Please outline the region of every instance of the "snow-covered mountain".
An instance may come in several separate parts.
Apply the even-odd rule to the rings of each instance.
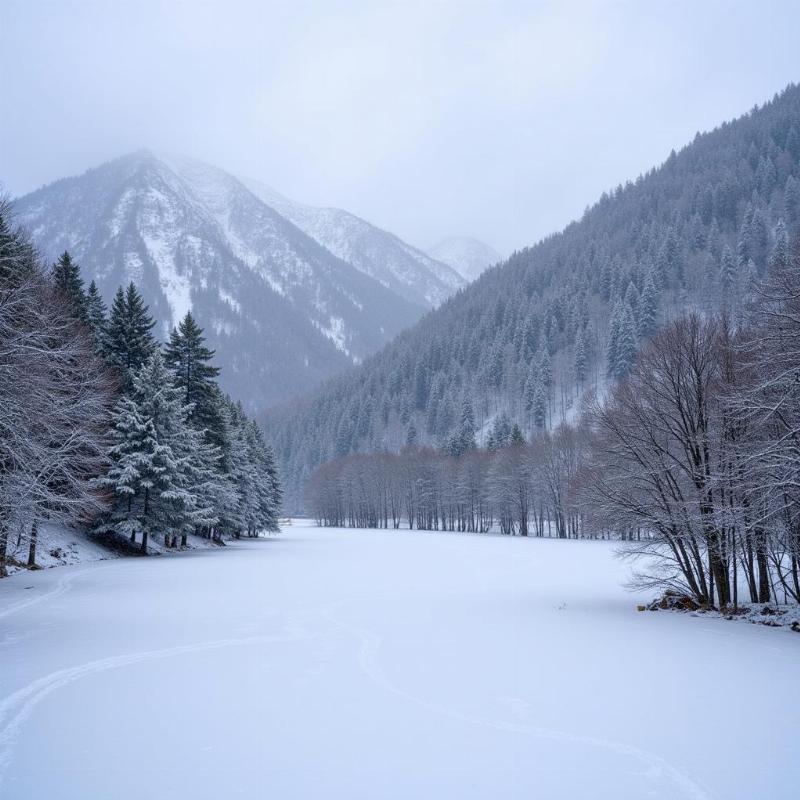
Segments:
[[[378,228],[349,212],[336,208],[323,208],[304,205],[288,199],[263,183],[243,178],[243,182],[255,194],[327,249],[365,274],[375,279],[412,303],[435,307],[467,282],[452,265],[437,259],[406,243],[393,234]]]
[[[498,263],[502,260],[502,256],[490,246],[471,237],[459,236],[447,238],[428,250],[428,254],[433,258],[448,265],[460,275],[467,282],[474,280],[488,267]]]
[[[191,159],[159,156],[144,150],[97,167],[80,176],[59,180],[15,201],[17,220],[28,228],[43,255],[51,260],[66,248],[80,261],[86,280],[94,279],[108,301],[118,286],[135,280],[164,332],[191,308],[205,328],[211,345],[217,349],[225,387],[255,410],[304,392],[323,379],[363,359],[421,316],[430,303],[412,301],[332,253],[252,192],[243,182],[223,171]]]

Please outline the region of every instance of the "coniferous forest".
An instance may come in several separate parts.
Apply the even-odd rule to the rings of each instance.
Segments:
[[[205,346],[203,330],[189,312],[162,345],[154,335],[155,322],[134,283],[119,289],[108,310],[93,280],[86,289],[78,265],[66,251],[48,270],[23,232],[16,228],[8,205],[0,207],[0,477],[0,577],[6,574],[9,560],[36,567],[38,530],[42,524],[58,524],[82,530],[118,549],[123,541],[145,553],[156,538],[164,549],[185,547],[191,534],[217,542],[277,530],[282,491],[273,454],[258,425],[244,414],[242,407],[218,388],[214,353]]]
[[[797,237],[800,213],[800,87],[792,85],[768,102],[673,151],[662,165],[606,193],[575,222],[487,272],[361,366],[333,380],[304,403],[268,413],[267,422],[286,484],[288,509],[301,508],[303,486],[318,464],[354,453],[396,451],[411,443],[447,451],[459,436],[465,402],[471,406],[478,443],[486,446],[493,421],[504,414],[528,437],[577,419],[583,397],[591,390],[601,397],[631,370],[636,354],[659,329],[689,312],[708,317],[725,309],[730,326],[741,327],[772,258],[780,256]]]

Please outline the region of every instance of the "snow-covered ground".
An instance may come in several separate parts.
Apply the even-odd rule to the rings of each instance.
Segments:
[[[127,551],[126,543],[122,540],[116,542],[71,529],[65,526],[42,523],[39,528],[35,562],[38,568],[46,569],[70,565],[78,565],[96,561],[118,558]],[[186,548],[176,550],[165,548],[161,537],[151,537],[148,546],[149,555],[158,555],[177,556],[189,549],[206,549],[219,550],[219,544],[203,537],[189,534]],[[12,535],[8,549],[10,564],[8,568],[9,573],[27,572],[26,567],[29,551],[29,544],[27,539]],[[0,598],[0,618],[3,611]],[[135,552],[136,546],[130,549]]]
[[[122,559],[20,575],[0,582],[0,798],[71,800],[165,798],[385,798],[700,799],[796,798],[800,779],[799,635],[791,632],[674,614],[636,613],[638,599],[619,588],[627,570],[605,542],[571,542],[441,533],[323,530],[295,524],[277,538],[239,543],[223,551],[196,551],[174,558]]]

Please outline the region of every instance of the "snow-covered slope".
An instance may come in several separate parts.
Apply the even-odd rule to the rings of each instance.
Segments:
[[[223,171],[190,159],[158,156],[143,150],[103,165],[80,176],[63,179],[19,199],[15,205],[18,220],[28,227],[44,256],[51,259],[66,248],[78,259],[87,280],[93,277],[108,300],[119,285],[135,280],[165,332],[191,308],[204,325],[223,369],[223,385],[254,410],[296,395],[369,354],[420,317],[427,304],[411,302],[331,253],[250,191],[242,182]]]
[[[490,246],[471,237],[460,236],[447,238],[428,250],[429,255],[453,268],[466,281],[473,281],[486,269],[502,260],[502,256]]]
[[[346,211],[335,208],[322,208],[303,205],[281,195],[265,184],[254,180],[243,179],[243,183],[255,194],[332,253],[412,303],[435,307],[465,283],[460,274],[449,265],[411,246],[389,232],[385,231]]]

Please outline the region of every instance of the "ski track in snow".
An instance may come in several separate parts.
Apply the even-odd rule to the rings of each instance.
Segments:
[[[683,796],[692,800],[714,800],[713,796],[688,775],[659,756],[643,749],[614,740],[576,734],[561,730],[529,725],[491,720],[471,715],[424,699],[410,693],[395,685],[380,666],[379,653],[382,642],[381,637],[369,631],[341,621],[335,614],[334,609],[342,607],[345,603],[338,603],[329,607],[324,616],[335,626],[356,638],[359,643],[358,658],[359,666],[369,679],[385,691],[436,714],[464,723],[538,738],[584,745],[611,751],[619,755],[634,757],[648,768],[644,776],[653,779],[666,775],[681,791]]]
[[[6,771],[12,759],[14,745],[23,724],[40,702],[55,691],[88,676],[145,662],[238,646],[285,643],[316,638],[299,630],[291,631],[291,626],[286,627],[290,632],[283,636],[268,635],[221,639],[183,645],[157,650],[134,652],[91,661],[84,664],[56,671],[34,681],[0,701],[0,791],[2,788]]]
[[[60,578],[54,587],[50,590],[41,594],[37,594],[30,598],[13,603],[7,607],[0,611],[0,619],[6,618],[32,607],[40,604],[48,600],[52,600],[64,594],[75,580],[88,572],[93,568],[86,568],[74,571],[67,574]]]
[[[0,797],[27,721],[39,705],[53,693],[87,677],[139,664],[211,651],[260,645],[277,645],[305,641],[322,641],[324,646],[333,646],[336,641],[353,643],[358,671],[373,685],[406,705],[412,705],[430,714],[468,726],[585,747],[615,755],[642,765],[639,771],[633,764],[624,772],[641,776],[660,788],[673,787],[668,796],[690,800],[714,800],[714,795],[686,770],[651,751],[611,738],[573,733],[568,730],[527,723],[531,708],[526,700],[516,697],[499,697],[494,699],[512,715],[509,721],[462,711],[456,706],[431,700],[407,690],[390,678],[380,662],[385,637],[375,631],[349,623],[342,616],[344,609],[358,605],[358,600],[349,592],[332,602],[296,605],[273,618],[279,627],[272,633],[258,634],[260,620],[240,626],[235,635],[163,648],[146,649],[89,660],[84,663],[55,670],[16,689],[0,700]],[[0,619],[6,619],[38,605],[62,597],[81,578],[100,567],[121,565],[117,559],[79,569],[71,569],[45,591],[14,603],[0,611]],[[740,626],[727,623],[709,624],[704,619],[701,631],[713,634],[726,647],[740,639]],[[784,648],[776,646],[774,638],[754,637],[749,645],[780,654]],[[127,569],[137,572],[151,568],[150,564],[128,564]],[[686,618],[682,623],[692,627],[692,620]],[[626,627],[634,623],[617,620]]]

